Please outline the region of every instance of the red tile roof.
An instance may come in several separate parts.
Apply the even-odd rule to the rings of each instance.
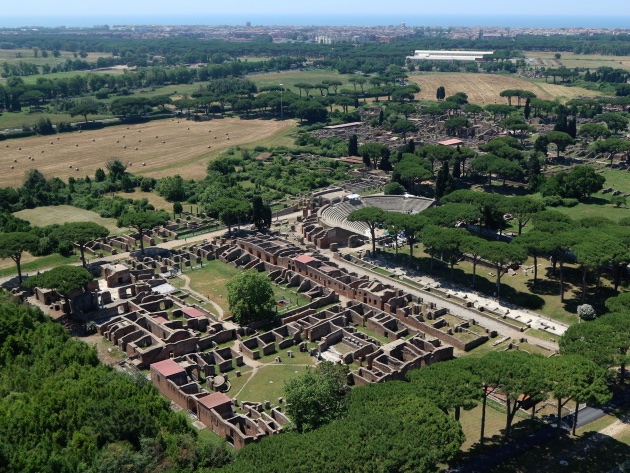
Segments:
[[[449,139],[447,140],[446,140],[438,142],[439,145],[448,146],[459,145],[463,144],[463,141],[458,139]]]
[[[195,318],[202,317],[206,316],[206,314],[200,310],[192,307],[183,307],[182,312],[186,315],[191,318]]]
[[[181,366],[171,359],[166,360],[151,364],[151,367],[159,373],[166,377],[168,377],[185,371]]]
[[[224,404],[229,403],[231,404],[231,399],[223,393],[215,392],[199,399],[199,403],[203,404],[206,408],[215,408]]]
[[[161,316],[158,316],[153,318],[156,322],[163,323],[167,322],[169,321],[165,318]]]
[[[307,264],[311,262],[316,261],[316,259],[310,256],[304,254],[294,258],[294,261],[305,264]]]

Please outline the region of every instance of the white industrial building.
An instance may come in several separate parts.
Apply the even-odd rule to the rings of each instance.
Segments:
[[[413,61],[473,61],[480,62],[485,60],[488,56],[492,56],[495,52],[491,51],[458,51],[436,50],[415,50],[413,56],[407,56],[407,59]]]

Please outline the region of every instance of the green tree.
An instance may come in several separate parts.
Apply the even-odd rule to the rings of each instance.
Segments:
[[[627,129],[629,121],[627,117],[621,114],[612,112],[607,112],[596,116],[595,120],[605,123],[610,131],[614,133]]]
[[[216,200],[206,207],[206,212],[210,215],[221,220],[228,229],[228,235],[231,236],[232,226],[237,223],[245,220],[249,217],[251,209],[247,203],[239,199],[228,197],[223,197]]]
[[[546,137],[549,143],[556,145],[557,151],[557,157],[559,158],[561,152],[565,151],[567,147],[574,142],[573,138],[569,134],[559,131],[553,131],[548,133],[547,133]]]
[[[76,292],[83,288],[95,278],[83,267],[62,265],[40,274],[31,277],[23,284],[29,288],[39,287],[44,288],[53,289],[63,297],[68,307],[71,308],[69,298]]]
[[[275,298],[271,281],[265,272],[260,273],[253,269],[243,272],[236,276],[227,284],[228,296],[228,303],[232,314],[235,320],[240,324],[245,324],[259,320],[269,320],[273,318],[273,309],[275,305]]]
[[[407,120],[402,119],[396,121],[392,126],[392,131],[398,134],[402,134],[404,143],[406,143],[406,137],[407,133],[415,132],[418,130],[417,126],[413,123]]]
[[[513,264],[521,265],[527,258],[527,254],[525,249],[515,244],[510,244],[502,242],[488,242],[484,249],[486,253],[484,254],[483,258],[489,261],[495,266],[496,276],[496,294],[497,298],[500,298],[500,288],[501,278],[509,266]]]
[[[169,219],[169,215],[165,212],[141,211],[123,214],[118,220],[117,225],[119,227],[129,227],[135,229],[139,234],[139,238],[141,249],[141,254],[144,255],[144,233],[149,230],[167,223]]]
[[[606,138],[610,136],[610,132],[606,126],[599,123],[587,123],[580,126],[579,131],[579,135],[584,137],[590,140],[596,141],[600,138]]]
[[[372,168],[376,170],[378,167],[379,162],[384,156],[389,155],[389,149],[384,145],[377,143],[367,143],[362,145],[358,148],[358,152],[368,167],[371,160]]]
[[[85,122],[87,122],[87,115],[95,115],[99,113],[99,105],[97,101],[91,100],[84,100],[74,105],[70,110],[69,113],[72,117],[79,115],[84,117]]]
[[[505,202],[505,210],[515,218],[518,224],[518,235],[521,235],[523,227],[528,223],[535,214],[546,209],[542,202],[523,196],[517,196],[507,199]]]
[[[357,156],[359,155],[358,148],[358,139],[356,134],[354,134],[350,137],[348,145],[348,156]]]
[[[62,225],[56,229],[53,233],[58,241],[67,241],[71,243],[76,243],[79,247],[81,255],[81,259],[84,267],[86,266],[85,255],[85,245],[89,242],[101,238],[107,237],[110,233],[108,229],[100,225],[93,222],[70,222]]]
[[[548,386],[544,372],[546,359],[538,355],[533,355],[520,351],[504,351],[490,354],[495,360],[498,370],[495,376],[498,384],[498,392],[502,394],[505,399],[506,415],[506,427],[504,431],[504,436],[509,438],[513,420],[516,414],[525,402],[533,402],[534,405],[546,398]]]
[[[469,410],[475,407],[482,396],[479,387],[480,379],[465,367],[468,363],[456,359],[431,365],[418,370],[412,370],[409,375],[414,391],[422,397],[430,400],[447,415],[450,409],[454,410],[455,420],[459,420],[461,409]]]
[[[534,257],[534,285],[536,285],[538,280],[538,258],[543,255],[547,254],[552,250],[549,241],[549,236],[547,233],[536,230],[532,230],[532,231],[519,235],[512,243],[520,245],[524,248],[528,255]]]
[[[31,233],[23,232],[10,232],[8,233],[0,233],[0,258],[11,258],[16,265],[19,283],[22,283],[21,262],[22,256],[25,251],[34,251],[38,243],[38,238]]]
[[[252,201],[252,210],[251,208],[252,221],[258,230],[262,230],[270,227],[272,218],[272,211],[270,206],[264,203],[260,196],[255,196]]]
[[[484,247],[487,241],[478,237],[473,236],[469,236],[464,239],[462,246],[462,251],[468,255],[471,261],[473,267],[472,288],[476,287],[475,286],[476,280],[476,271],[478,263],[481,261],[483,255],[486,254]]]
[[[605,369],[609,369],[617,364],[619,355],[622,351],[623,345],[614,326],[595,321],[584,323],[574,324],[568,328],[559,340],[560,351],[561,355],[579,355],[591,361],[600,367]]]
[[[400,184],[396,182],[390,182],[384,186],[383,191],[385,195],[404,195],[406,191],[406,189]]]
[[[337,365],[325,360],[314,369],[307,368],[306,372],[300,376],[289,380],[285,382],[284,391],[287,404],[287,412],[298,432],[302,433],[314,430],[340,417],[344,411],[345,406],[343,394],[349,369],[346,365]]]
[[[183,211],[183,206],[181,202],[177,201],[173,203],[173,212],[174,216],[177,215],[181,215]]]
[[[385,218],[385,214],[382,209],[374,207],[365,207],[353,211],[348,215],[347,220],[351,222],[364,222],[368,227],[370,232],[372,243],[372,251],[374,255],[376,252],[376,234],[375,232],[377,225],[382,224]]]
[[[550,385],[550,393],[556,399],[557,409],[557,428],[560,433],[561,427],[562,408],[570,401],[575,401],[576,405],[575,413],[573,417],[572,433],[575,435],[580,403],[588,402],[602,404],[611,399],[611,393],[607,385],[607,371],[591,361],[576,354],[577,355],[563,355],[550,358],[546,361],[547,366],[544,372]]]

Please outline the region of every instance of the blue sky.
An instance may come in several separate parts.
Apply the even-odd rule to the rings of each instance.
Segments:
[[[320,16],[327,15],[346,15],[358,12],[365,14],[400,14],[401,17],[407,15],[460,15],[464,14],[485,15],[512,15],[516,14],[548,16],[568,15],[573,16],[630,16],[630,2],[626,0],[600,0],[596,2],[585,2],[578,0],[529,0],[522,2],[503,0],[399,0],[393,3],[381,0],[319,0],[315,1],[297,0],[239,0],[231,2],[220,0],[201,1],[197,0],[109,0],[102,1],[84,0],[25,0],[23,1],[6,1],[2,7],[2,16],[27,18],[31,15],[38,17],[50,15],[56,17],[94,16],[98,15],[119,16],[144,14],[151,16],[170,14],[183,16],[216,14],[245,16],[249,15],[301,15],[312,14]]]

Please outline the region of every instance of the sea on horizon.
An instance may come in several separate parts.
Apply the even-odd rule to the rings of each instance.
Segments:
[[[383,26],[405,24],[409,27],[429,26],[454,27],[458,26],[471,27],[500,27],[549,28],[606,28],[611,29],[626,28],[630,29],[630,15],[614,16],[564,16],[506,15],[429,15],[413,14],[407,15],[402,13],[394,15],[260,15],[256,14],[214,15],[207,14],[195,15],[126,15],[76,16],[36,16],[4,17],[0,18],[0,28],[33,27],[88,27],[96,25],[214,25],[245,25],[246,21],[255,26]]]

